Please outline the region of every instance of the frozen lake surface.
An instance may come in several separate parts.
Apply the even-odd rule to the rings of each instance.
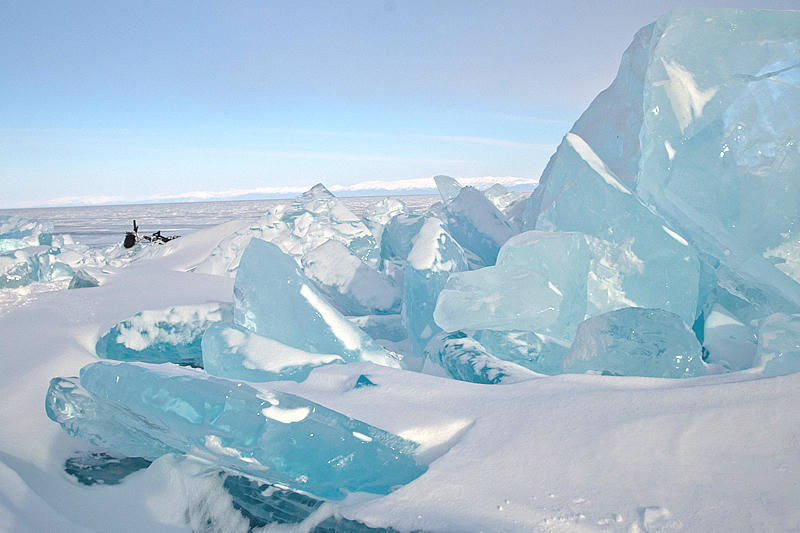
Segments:
[[[55,227],[54,235],[70,235],[76,242],[92,246],[114,244],[123,240],[126,232],[131,231],[133,220],[137,221],[140,234],[147,235],[159,230],[165,235],[185,235],[235,219],[261,218],[270,206],[292,203],[295,199],[263,199],[257,200],[198,202],[59,207],[10,209],[0,210],[0,215],[9,215],[53,222]],[[397,196],[413,211],[423,211],[441,198],[438,194]],[[342,202],[359,217],[365,208],[379,201],[382,197],[341,197]]]

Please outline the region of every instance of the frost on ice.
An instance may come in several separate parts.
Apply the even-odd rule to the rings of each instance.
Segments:
[[[97,346],[99,356],[142,361],[149,348],[202,340],[200,358],[206,371],[137,364],[96,363],[83,369],[81,378],[55,378],[47,397],[48,414],[75,435],[123,454],[152,458],[169,453],[195,454],[223,467],[327,498],[341,498],[342,490],[384,493],[423,474],[413,459],[413,444],[296,397],[283,397],[246,382],[303,381],[322,365],[367,362],[478,383],[502,385],[566,372],[679,379],[739,370],[766,377],[800,371],[800,272],[798,225],[800,221],[800,62],[800,13],[679,8],[638,32],[612,85],[598,96],[565,137],[527,200],[496,185],[484,193],[446,176],[435,177],[442,201],[423,212],[411,212],[400,200],[381,199],[358,219],[320,183],[292,203],[273,207],[260,220],[233,222],[193,268],[194,273],[234,277],[232,321],[173,314],[175,310],[142,313],[116,326]],[[76,286],[98,286],[96,267],[111,264],[121,267],[149,258],[142,250],[110,250],[102,257],[51,238],[46,224],[8,219],[0,235],[0,282],[5,288],[72,276]]]

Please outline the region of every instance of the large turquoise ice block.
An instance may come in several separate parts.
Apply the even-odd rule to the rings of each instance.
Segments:
[[[425,472],[426,468],[417,464],[413,455],[416,444],[292,394],[255,387],[250,384],[212,377],[202,371],[167,365],[98,362],[82,368],[79,384],[75,378],[53,378],[46,400],[46,410],[49,417],[75,436],[126,455],[154,459],[165,453],[189,453],[243,474],[329,499],[340,500],[350,492],[388,493],[393,487],[409,483]]]
[[[587,307],[587,279],[591,262],[589,246],[581,233],[558,233],[531,231],[512,237],[500,250],[496,265],[473,271],[453,273],[439,296],[433,316],[437,325],[445,331],[485,329],[504,330],[519,330],[537,332],[562,340],[571,341],[578,325],[585,318]]]
[[[432,217],[425,220],[406,262],[404,274],[404,300],[403,311],[404,323],[416,357],[423,357],[423,350],[434,334],[442,330],[433,319],[437,299],[451,274],[467,269],[467,262],[461,246],[450,236],[441,220]]]
[[[618,178],[670,223],[670,227],[704,253],[715,258],[719,282],[747,300],[765,316],[776,312],[800,314],[800,241],[797,230],[800,213],[800,90],[800,63],[796,54],[800,43],[800,11],[676,8],[639,32],[623,58],[616,78],[610,87],[598,96],[575,124],[571,132],[584,140]],[[542,178],[541,183],[560,165],[556,161]]]
[[[334,354],[312,353],[288,346],[273,339],[259,335],[242,326],[226,323],[214,323],[206,330],[202,337],[202,358],[203,368],[210,374],[215,376],[252,382],[264,382],[280,380],[303,381],[314,368],[328,364],[345,362],[341,356]]]
[[[679,315],[688,324],[694,323],[699,285],[699,263],[695,248],[662,218],[651,211],[628,189],[619,180],[584,140],[569,132],[545,170],[539,185],[528,202],[525,215],[525,229],[535,229],[547,231],[580,232],[596,239],[607,247],[628,245],[629,261],[639,266],[626,272],[619,271],[618,288],[630,306],[661,308]]]
[[[667,378],[686,378],[706,375],[706,367],[702,360],[701,347],[695,335],[679,316],[660,309],[635,308],[630,307],[611,312],[588,319],[579,326],[575,340],[563,360],[562,366],[564,373],[580,373],[591,372],[625,376],[637,376]]]
[[[241,325],[261,335],[306,352],[338,355],[348,362],[367,361],[387,366],[399,367],[399,362],[370,338],[367,334],[350,322],[320,295],[292,257],[284,253],[276,245],[254,238],[250,242],[242,256],[234,283],[234,323]]]
[[[132,317],[117,324],[98,340],[95,346],[96,355],[102,358],[123,361],[135,361],[153,363],[174,363],[192,366],[202,366],[201,340],[205,331],[213,324],[219,322],[230,322],[232,318],[232,311],[229,304],[205,304],[189,306],[178,306],[161,310],[145,310]]]
[[[570,346],[568,342],[560,341],[551,337],[530,331],[514,330],[478,330],[471,335],[485,350],[496,358],[511,362],[540,374],[551,375],[557,375],[563,372],[561,365],[563,359]]]

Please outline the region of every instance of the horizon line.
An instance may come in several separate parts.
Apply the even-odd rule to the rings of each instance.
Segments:
[[[270,199],[291,199],[311,189],[315,184],[304,186],[287,186],[257,187],[245,189],[231,189],[224,191],[193,191],[185,193],[173,194],[166,193],[134,197],[112,196],[69,196],[45,200],[37,200],[6,206],[0,206],[0,210],[118,205],[141,204],[182,203]],[[350,185],[324,185],[332,194],[341,193],[348,197],[366,196],[388,196],[392,193],[399,195],[430,194],[439,194],[433,177],[388,181],[365,181]],[[479,188],[487,188],[499,183],[510,190],[531,191],[538,185],[538,179],[524,178],[511,176],[497,177],[486,176],[456,179],[461,185]]]

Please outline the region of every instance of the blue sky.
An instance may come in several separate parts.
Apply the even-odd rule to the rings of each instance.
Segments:
[[[663,0],[557,1],[313,1],[76,1],[0,0],[0,208],[152,200],[200,192],[245,191],[273,187],[348,186],[367,181],[395,182],[446,174],[459,179],[499,175],[536,180],[558,143],[593,98],[613,81],[622,54],[637,30],[678,4]],[[740,0],[736,1],[696,1],[694,5],[798,10],[800,0]]]

